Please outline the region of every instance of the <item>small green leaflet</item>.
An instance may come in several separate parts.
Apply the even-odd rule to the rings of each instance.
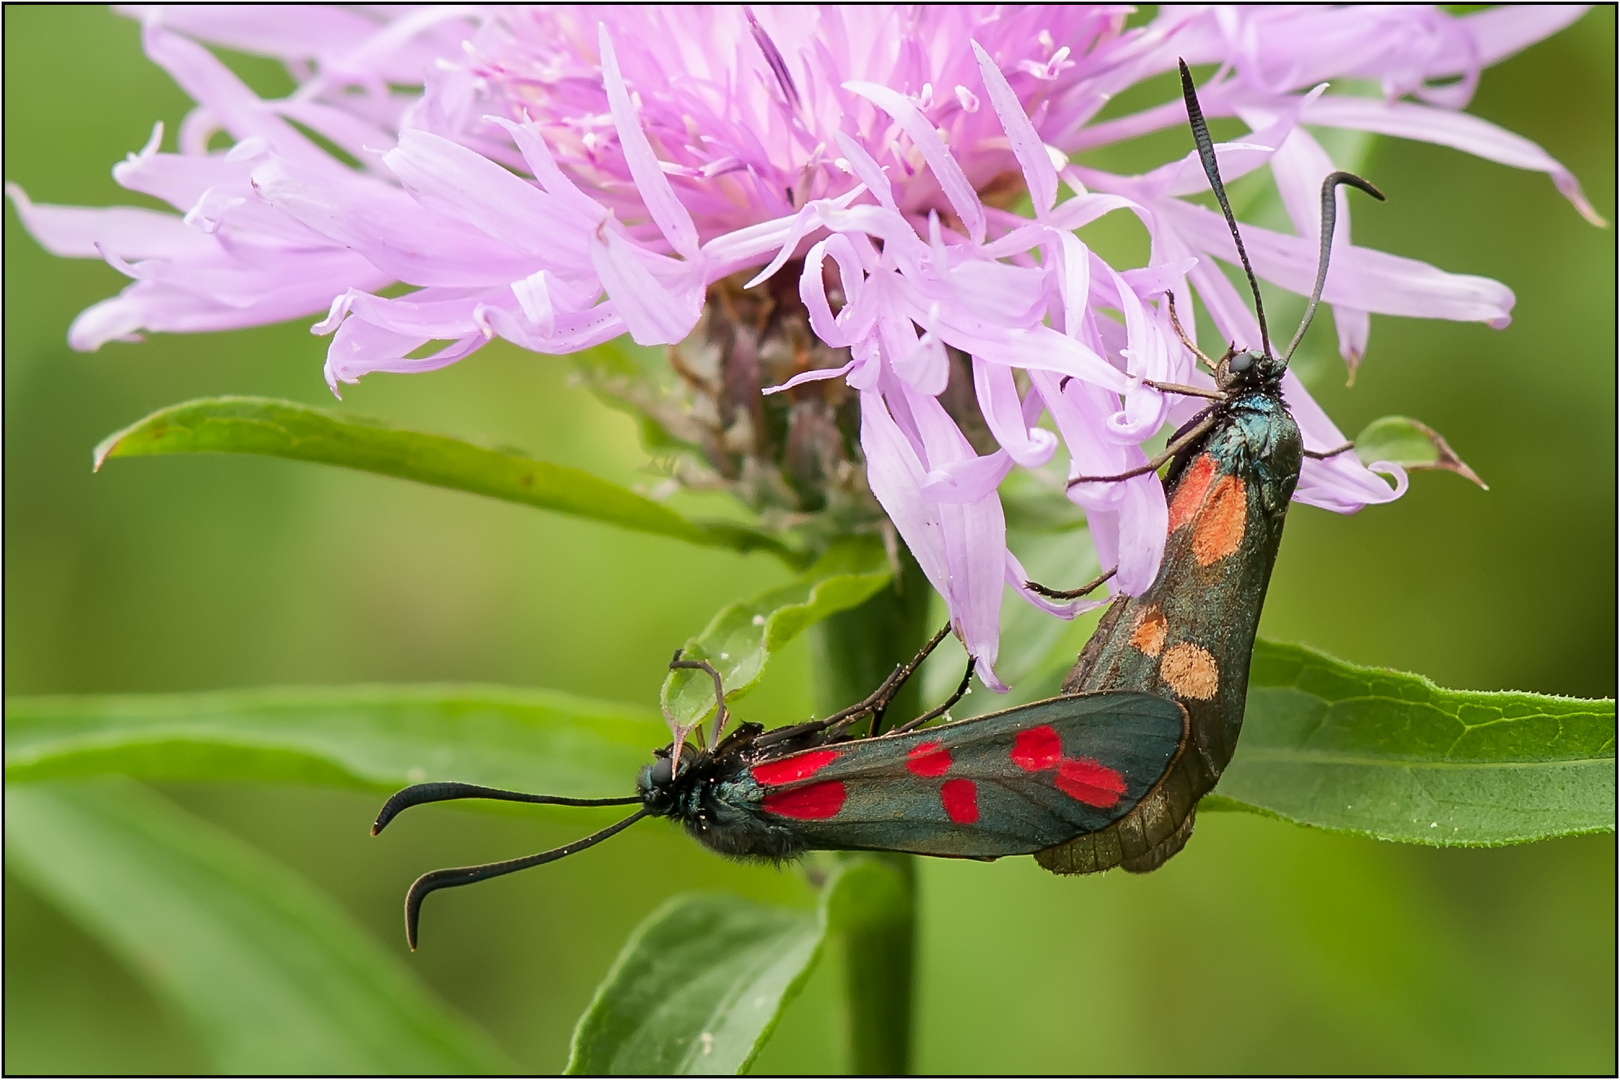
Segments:
[[[1356,454],[1365,465],[1386,460],[1410,470],[1432,469],[1454,472],[1488,491],[1488,486],[1453,450],[1440,434],[1418,420],[1400,416],[1389,416],[1372,421],[1354,440]]]
[[[683,659],[708,661],[722,676],[728,701],[741,697],[758,684],[771,653],[779,650],[808,627],[834,613],[856,607],[891,581],[892,573],[882,544],[875,538],[836,542],[817,562],[790,583],[722,609],[701,633],[683,646]],[[713,683],[703,672],[683,670],[669,672],[660,697],[669,716],[682,728],[698,723],[715,710]]]

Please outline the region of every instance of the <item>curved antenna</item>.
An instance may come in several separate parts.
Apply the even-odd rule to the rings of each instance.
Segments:
[[[1198,100],[1191,74],[1184,60],[1178,60],[1184,100],[1201,163],[1231,231],[1240,260],[1253,294],[1260,331],[1263,356],[1272,356],[1266,319],[1256,276],[1252,268],[1221,178],[1210,134]]]
[[[627,818],[598,832],[562,847],[522,858],[476,866],[433,871],[418,878],[409,889],[405,903],[405,918],[408,944],[413,951],[417,948],[420,911],[423,901],[428,894],[439,889],[465,885],[555,861],[591,847],[617,834],[647,815],[649,811],[644,808]]]
[[[376,837],[402,810],[426,803],[473,798],[553,805],[585,807],[639,804],[644,800],[639,796],[593,799],[583,799],[529,794],[458,782],[431,782],[411,786],[398,792],[387,800],[372,827],[371,834]]]
[[[1379,201],[1386,201],[1383,193],[1368,181],[1352,173],[1336,170],[1324,179],[1321,189],[1321,230],[1318,269],[1315,284],[1301,323],[1281,360],[1286,365],[1303,338],[1313,318],[1323,291],[1328,270],[1334,231],[1336,224],[1336,188],[1340,185],[1348,185],[1363,191]]]

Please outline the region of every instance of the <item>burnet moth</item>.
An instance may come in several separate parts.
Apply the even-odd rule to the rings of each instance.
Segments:
[[[1120,476],[1075,478],[1074,484],[1115,482],[1172,463],[1166,475],[1169,533],[1159,574],[1150,589],[1136,597],[1117,597],[1061,688],[1066,693],[1135,690],[1173,698],[1187,707],[1191,744],[1151,792],[1116,822],[1036,854],[1038,863],[1057,874],[1091,873],[1117,866],[1140,873],[1157,868],[1184,846],[1192,831],[1198,799],[1213,789],[1232,757],[1243,720],[1250,663],[1259,619],[1282,535],[1286,512],[1305,456],[1325,459],[1353,449],[1348,445],[1321,450],[1306,449],[1283,396],[1282,379],[1320,301],[1326,279],[1335,223],[1337,186],[1351,185],[1382,201],[1385,196],[1366,180],[1347,172],[1331,172],[1321,185],[1321,226],[1318,271],[1302,321],[1280,358],[1273,353],[1258,285],[1220,177],[1214,150],[1187,65],[1180,63],[1183,93],[1200,160],[1227,222],[1254,299],[1261,339],[1259,351],[1230,346],[1218,360],[1205,356],[1182,329],[1170,298],[1169,315],[1184,345],[1212,372],[1217,390],[1161,385],[1162,390],[1207,396],[1212,403],[1176,432],[1159,458]]]
[[[427,894],[547,863],[593,846],[647,816],[678,820],[695,840],[725,856],[781,861],[811,850],[872,850],[979,859],[1034,853],[1115,823],[1166,777],[1187,741],[1187,712],[1172,699],[1140,692],[1112,691],[1067,695],[998,713],[927,728],[967,691],[968,675],[946,703],[886,733],[851,737],[852,727],[879,732],[888,703],[950,629],[947,624],[911,662],[896,670],[870,697],[828,718],[766,731],[759,723],[740,723],[722,737],[729,717],[718,672],[705,663],[674,658],[671,667],[703,669],[714,681],[717,706],[712,735],[701,749],[684,740],[659,749],[637,779],[635,796],[606,799],[572,799],[511,792],[459,783],[426,783],[404,789],[386,802],[373,827],[374,836],[408,806],[453,799],[482,798],[576,806],[639,805],[633,814],[610,827],[561,848],[505,862],[430,872],[411,885],[406,902],[407,937],[414,949],[421,903]]]
[[[1190,74],[1181,64],[1183,91],[1199,155],[1224,214],[1254,295],[1261,332],[1260,351],[1229,349],[1216,361],[1205,357],[1175,322],[1183,343],[1213,372],[1217,390],[1156,383],[1160,390],[1208,396],[1213,403],[1175,434],[1161,457],[1125,475],[1075,478],[1072,484],[1118,482],[1168,463],[1169,535],[1159,576],[1145,594],[1116,598],[1055,699],[927,728],[966,692],[973,663],[950,701],[888,732],[881,732],[884,711],[898,690],[949,631],[948,625],[869,697],[832,717],[771,730],[746,722],[724,732],[729,718],[718,673],[705,663],[675,659],[671,667],[702,669],[714,680],[717,705],[712,735],[699,749],[682,738],[659,750],[638,775],[635,795],[598,799],[552,797],[449,782],[416,784],[389,798],[372,828],[374,836],[408,806],[470,797],[569,806],[637,805],[630,817],[563,847],[509,861],[430,872],[413,883],[406,898],[407,938],[415,949],[421,903],[429,893],[553,862],[598,844],[646,817],[674,818],[702,845],[730,857],[784,860],[811,850],[872,850],[983,860],[1028,853],[1056,873],[1154,869],[1186,844],[1198,799],[1212,789],[1231,757],[1240,728],[1256,627],[1303,454],[1325,457],[1351,449],[1307,452],[1282,396],[1282,376],[1318,305],[1328,269],[1337,185],[1350,184],[1382,200],[1374,186],[1350,173],[1333,172],[1322,185],[1322,238],[1317,279],[1301,325],[1280,360],[1272,352],[1256,280],[1229,205]],[[1108,574],[1080,589],[1061,592],[1030,585],[1057,598],[1080,596],[1107,581]]]

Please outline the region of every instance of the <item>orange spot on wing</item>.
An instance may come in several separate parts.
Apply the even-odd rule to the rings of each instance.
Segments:
[[[942,786],[940,794],[943,807],[951,821],[961,824],[975,823],[979,817],[976,785],[971,779],[957,778],[945,782]]]
[[[1196,514],[1216,477],[1216,466],[1213,458],[1207,454],[1200,454],[1181,474],[1169,507],[1168,531],[1173,532],[1190,522]]]
[[[1160,677],[1173,692],[1181,697],[1202,700],[1213,700],[1219,688],[1219,672],[1215,659],[1206,649],[1189,642],[1178,642],[1166,650],[1160,664]]]
[[[1158,657],[1163,648],[1168,629],[1166,618],[1157,606],[1152,606],[1140,612],[1137,617],[1135,628],[1130,639],[1132,646],[1150,657]]]
[[[750,767],[755,781],[768,786],[784,785],[809,778],[840,756],[837,750],[813,750],[776,761],[763,762]]]
[[[1225,475],[1216,483],[1202,509],[1197,515],[1192,542],[1192,551],[1199,565],[1207,566],[1236,552],[1242,544],[1246,527],[1247,502],[1244,481],[1235,475]]]

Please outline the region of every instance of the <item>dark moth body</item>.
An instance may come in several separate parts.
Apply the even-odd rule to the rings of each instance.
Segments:
[[[1234,751],[1243,719],[1249,667],[1259,619],[1302,460],[1301,436],[1280,395],[1281,366],[1254,356],[1246,372],[1234,376],[1225,360],[1217,373],[1229,398],[1213,406],[1211,430],[1178,456],[1167,478],[1170,530],[1159,574],[1148,592],[1115,600],[1062,687],[1068,693],[1129,689],[1172,698],[1187,707],[1191,743],[1162,782],[1117,823],[1036,854],[1040,864],[1057,873],[1089,873],[1120,866],[1133,871],[1153,870],[1181,848],[1191,833],[1197,800],[1213,789]]]
[[[1181,754],[1187,728],[1186,713],[1171,699],[1143,694],[1114,692],[1065,696],[998,713],[896,735],[819,742],[821,732],[794,739],[795,727],[764,733],[755,725],[742,725],[707,757],[692,756],[670,780],[667,755],[643,770],[637,788],[650,814],[678,819],[695,840],[724,855],[782,860],[808,850],[876,850],[983,859],[1031,853],[1103,828],[1123,816],[1166,777]]]

